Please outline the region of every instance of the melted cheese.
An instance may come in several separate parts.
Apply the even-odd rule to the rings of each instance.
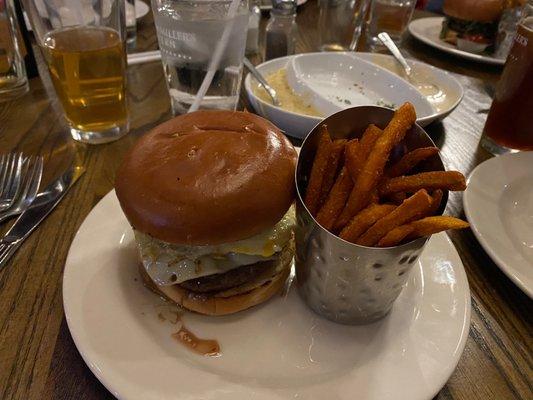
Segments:
[[[143,233],[135,231],[136,240],[143,264],[151,278],[159,285],[170,285],[205,276],[225,272],[238,267],[274,259],[277,255],[291,239],[293,228],[295,224],[295,212],[292,206],[281,220],[273,227],[250,238],[231,243],[227,243],[211,246],[189,246],[173,244],[161,241]]]

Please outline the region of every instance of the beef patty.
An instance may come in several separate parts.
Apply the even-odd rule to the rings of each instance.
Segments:
[[[239,267],[223,273],[215,274],[184,281],[178,285],[190,291],[198,293],[216,292],[225,290],[242,285],[250,281],[260,273],[266,273],[267,269],[273,276],[280,260],[276,259]]]

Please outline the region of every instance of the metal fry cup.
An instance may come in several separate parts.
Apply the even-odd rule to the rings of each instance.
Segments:
[[[298,291],[306,304],[318,314],[332,321],[345,324],[366,324],[382,318],[388,314],[407,281],[410,272],[429,238],[420,238],[398,246],[387,248],[374,248],[357,245],[346,241],[325,230],[311,215],[303,201],[318,142],[319,126],[326,124],[333,139],[352,138],[359,138],[370,123],[383,129],[393,117],[393,110],[375,106],[363,106],[343,110],[325,119],[310,132],[302,144],[296,171],[297,198],[296,203],[296,255],[295,262]],[[399,159],[405,153],[416,148],[436,145],[422,128],[415,124],[407,133],[402,143],[393,149],[391,156],[392,161]],[[419,170],[445,170],[440,156],[435,155],[423,163]],[[443,213],[449,195],[445,190],[438,215]]]

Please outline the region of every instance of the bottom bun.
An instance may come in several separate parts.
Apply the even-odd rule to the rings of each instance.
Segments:
[[[164,286],[156,285],[150,277],[141,263],[139,265],[139,270],[144,282],[148,288],[170,301],[174,302],[187,309],[201,314],[212,315],[225,315],[235,313],[249,308],[264,302],[282,290],[290,273],[292,261],[292,251],[283,251],[279,261],[281,265],[277,273],[267,281],[254,288],[241,292],[238,291],[239,287],[235,288],[235,294],[227,297],[220,296],[225,292],[210,294],[205,294],[195,293],[184,288],[178,285]],[[253,281],[241,286],[249,288]]]

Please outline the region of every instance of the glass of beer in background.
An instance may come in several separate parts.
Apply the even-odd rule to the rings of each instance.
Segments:
[[[319,41],[319,49],[322,51],[355,51],[359,41],[369,1],[370,0],[319,0],[319,17],[318,21]]]
[[[125,42],[126,36],[125,25],[124,0],[22,0],[47,63],[55,90],[63,108],[73,139],[87,143],[96,144],[109,142],[117,139],[128,132],[128,115],[126,101],[126,59]]]
[[[533,150],[533,121],[532,117],[533,109],[533,0],[529,0],[524,7],[522,18],[518,26],[517,32],[498,85],[493,102],[486,121],[481,142],[482,146],[493,154],[501,154],[523,150]]]
[[[381,42],[378,37],[378,33],[387,32],[394,42],[399,45],[410,21],[417,2],[416,0],[371,0],[370,18],[366,30],[367,39],[369,46],[373,50],[382,46]]]
[[[24,47],[16,17],[14,2],[13,0],[0,0],[0,102],[3,101],[11,100],[29,91],[29,86],[23,57]]]

